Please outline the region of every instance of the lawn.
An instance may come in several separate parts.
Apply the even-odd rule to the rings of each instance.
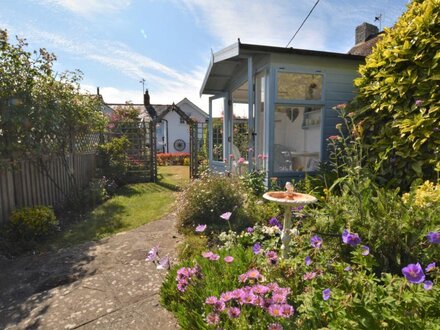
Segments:
[[[176,195],[175,190],[189,182],[188,166],[168,166],[166,167],[159,167],[159,183],[142,183],[126,185],[118,190],[115,196],[98,206],[85,216],[83,220],[70,225],[56,235],[45,244],[42,248],[44,250],[49,246],[56,249],[81,243],[100,239],[116,233],[133,229],[150,222],[159,219],[172,210]]]
[[[177,188],[184,187],[189,181],[189,166],[158,166],[158,180],[162,183],[168,185],[177,186]]]

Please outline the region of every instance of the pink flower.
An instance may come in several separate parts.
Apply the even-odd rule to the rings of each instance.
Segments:
[[[287,318],[288,318],[293,315],[294,311],[293,307],[287,304],[283,304],[281,308],[281,311],[282,317]]]
[[[306,272],[308,273],[304,274],[303,279],[306,280],[311,280],[316,277],[317,273],[316,275],[316,272]]]
[[[214,252],[208,259],[212,261],[215,261],[219,260],[220,256],[218,254],[214,254]]]
[[[282,304],[286,302],[286,296],[281,294],[273,294],[271,300],[272,298],[272,302],[278,304]]]
[[[243,157],[240,157],[237,162],[237,163],[241,165],[242,164],[246,161],[245,160]]]
[[[170,264],[170,260],[168,256],[164,256],[159,262],[156,268],[159,270],[169,270],[171,266]]]
[[[216,325],[220,322],[220,318],[218,314],[216,313],[209,313],[206,318],[207,324],[212,325]]]
[[[268,330],[283,330],[283,328],[281,324],[277,323],[273,323],[269,325],[267,329]]]
[[[229,221],[230,218],[232,214],[232,212],[226,212],[221,215],[220,216],[221,218],[227,221]]]
[[[254,293],[259,294],[265,294],[271,290],[266,286],[262,285],[254,285],[252,289]]]
[[[261,276],[260,272],[256,269],[252,269],[250,270],[246,273],[248,278],[253,279],[260,279],[261,277]]]
[[[233,160],[234,159],[235,159],[234,155],[232,153],[231,155],[230,153],[229,158]]]
[[[232,256],[226,256],[224,259],[225,262],[228,263],[232,263],[234,259]]]
[[[222,293],[220,297],[221,300],[225,302],[227,302],[234,298],[234,296],[232,292],[231,291],[227,291],[227,292]]]
[[[340,136],[336,135],[331,135],[333,136],[329,136],[328,139],[334,141],[339,140],[342,138]]]
[[[207,252],[203,252],[202,255],[204,258],[210,259],[212,257],[213,253],[214,252],[208,251]]]
[[[215,311],[223,311],[225,309],[225,305],[224,301],[220,300],[217,300],[213,306],[214,306]]]
[[[423,104],[423,100],[418,99],[418,100],[415,101],[415,105],[418,107],[422,106]]]
[[[201,224],[197,226],[195,230],[195,232],[202,233],[200,232],[204,232],[207,227],[207,225],[205,224]]]
[[[228,312],[228,316],[231,318],[237,318],[239,317],[241,312],[239,308],[235,307],[230,307],[232,308],[229,308]]]
[[[213,296],[211,296],[207,298],[206,297],[205,304],[209,305],[213,305],[218,301],[217,297]]]
[[[280,304],[273,304],[269,306],[268,311],[271,316],[278,317],[282,317],[282,309]]]

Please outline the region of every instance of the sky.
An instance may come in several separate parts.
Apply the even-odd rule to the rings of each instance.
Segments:
[[[142,78],[150,92],[151,104],[166,104],[177,103],[186,97],[207,112],[208,101],[206,96],[200,98],[199,93],[211,56],[211,51],[216,52],[240,39],[242,43],[258,44],[285,47],[317,0],[107,0],[0,0],[0,28],[8,30],[11,37],[17,35],[27,39],[30,50],[44,48],[58,56],[55,68],[58,72],[78,69],[83,72],[82,88],[94,94],[98,85],[106,103],[123,103],[127,101],[142,103]],[[391,27],[405,10],[409,0],[321,0],[290,46],[298,48],[346,53],[354,44],[354,32],[357,25],[366,22],[378,25],[374,20],[376,16],[382,15],[381,27]]]

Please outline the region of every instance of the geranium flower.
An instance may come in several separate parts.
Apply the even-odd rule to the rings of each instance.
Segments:
[[[310,256],[306,256],[305,261],[306,266],[307,266],[311,265],[312,261]]]
[[[255,243],[253,247],[253,250],[254,254],[258,254],[261,253],[261,245],[259,243]]]
[[[353,247],[357,246],[361,241],[361,240],[357,233],[351,233],[347,230],[345,229],[342,235],[342,237],[343,243],[344,243]]]
[[[327,301],[330,297],[331,296],[331,292],[330,288],[328,288],[322,291],[323,300]]]
[[[426,268],[425,269],[426,272],[430,272],[431,271],[436,267],[436,263],[434,262],[429,264],[428,264]]]
[[[239,308],[235,307],[230,307],[232,308],[229,308],[227,313],[230,318],[237,318],[239,317],[241,312]]]
[[[363,249],[362,254],[362,255],[366,256],[369,255],[370,251],[369,247],[364,245],[360,247]]]
[[[321,246],[323,241],[322,240],[318,235],[313,236],[310,240],[310,244],[311,242],[312,247],[317,248],[319,249]]]
[[[234,259],[232,256],[226,256],[225,258],[224,256],[224,261],[228,263],[232,263]]]
[[[232,212],[226,212],[221,215],[220,216],[221,218],[227,221],[229,221],[230,218],[232,214]]]
[[[219,314],[215,313],[209,313],[206,318],[207,324],[212,325],[216,325],[220,322],[220,318]]]
[[[440,232],[429,232],[426,237],[430,243],[436,244],[440,244]]]
[[[425,276],[423,272],[422,268],[419,263],[415,264],[410,264],[402,269],[402,272],[406,279],[411,283],[421,283],[425,280]]]
[[[155,246],[149,251],[147,256],[146,259],[147,261],[151,261],[152,262],[157,260],[158,258],[159,247],[157,246]]]
[[[269,225],[271,226],[275,226],[279,228],[281,231],[283,227],[282,225],[277,218],[274,217],[269,220]]]
[[[433,286],[433,282],[428,280],[424,282],[424,289],[427,290],[431,290]]]
[[[195,228],[195,232],[202,233],[200,232],[204,232],[207,227],[207,225],[205,224],[201,224],[199,225]]]

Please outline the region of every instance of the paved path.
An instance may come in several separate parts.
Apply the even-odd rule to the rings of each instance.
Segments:
[[[159,305],[159,289],[166,272],[157,270],[154,265],[145,261],[146,252],[153,246],[159,243],[162,256],[167,254],[174,258],[176,243],[181,240],[175,229],[175,214],[169,214],[163,218],[131,231],[122,233],[100,241],[86,243],[41,256],[27,256],[11,261],[0,261],[0,329],[153,329],[178,329],[173,316]]]

